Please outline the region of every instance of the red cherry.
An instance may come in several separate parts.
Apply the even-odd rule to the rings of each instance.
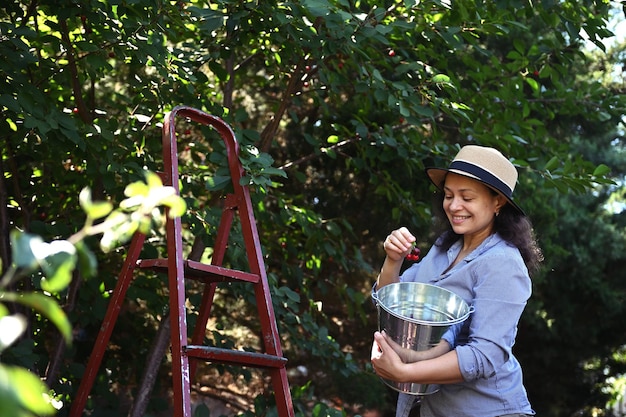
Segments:
[[[394,50],[390,50],[388,54],[390,57],[394,57],[396,53],[395,52]]]
[[[406,259],[410,261],[418,261],[420,258],[420,254],[421,252],[419,248],[414,246],[410,253],[406,256]]]
[[[535,77],[539,76],[539,71],[535,70],[534,72],[533,70],[533,74]]]

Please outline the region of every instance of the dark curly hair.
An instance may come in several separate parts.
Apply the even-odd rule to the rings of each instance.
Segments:
[[[528,270],[531,276],[540,270],[540,265],[544,258],[541,250],[537,242],[533,227],[529,218],[524,214],[515,209],[511,204],[506,204],[501,209],[498,216],[495,217],[494,230],[506,241],[510,244],[518,248]],[[452,227],[443,209],[443,205],[444,193],[439,191],[436,195],[436,200],[434,204],[438,230],[443,238],[436,244],[445,250],[449,249],[461,236],[453,231]],[[490,189],[495,195],[496,191]]]

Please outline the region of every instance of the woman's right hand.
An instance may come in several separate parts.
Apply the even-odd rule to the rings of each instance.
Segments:
[[[383,246],[388,258],[394,261],[399,261],[404,259],[411,251],[414,245],[416,239],[405,226],[398,229],[391,232],[385,240]]]

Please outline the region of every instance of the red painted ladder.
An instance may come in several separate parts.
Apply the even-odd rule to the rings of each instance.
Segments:
[[[279,417],[295,417],[286,371],[286,360],[283,356],[274,312],[248,187],[239,184],[244,172],[239,159],[239,147],[232,129],[221,119],[187,106],[177,106],[166,116],[162,132],[164,169],[162,174],[164,185],[173,186],[179,192],[178,158],[175,125],[176,118],[181,117],[214,128],[225,142],[234,192],[227,196],[215,241],[211,264],[183,259],[182,227],[180,218],[166,220],[167,259],[139,259],[146,236],[138,233],[132,238],[127,256],[112,296],[76,397],[71,404],[70,417],[81,417],[126,293],[136,268],[146,268],[167,273],[169,279],[172,366],[174,405],[174,417],[191,417],[190,380],[194,377],[196,360],[200,360],[267,369],[271,376]],[[203,345],[208,320],[216,288],[219,282],[241,282],[253,284],[262,333],[263,352],[248,352],[212,347]],[[239,216],[250,272],[239,271],[222,267],[232,222],[236,212]],[[187,339],[185,279],[193,279],[205,283],[205,287],[196,326],[190,344]]]

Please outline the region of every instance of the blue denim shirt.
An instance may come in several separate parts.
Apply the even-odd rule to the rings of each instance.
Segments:
[[[442,385],[437,393],[424,396],[421,402],[421,417],[492,417],[515,413],[534,414],[523,385],[521,368],[512,351],[516,336],[518,322],[531,293],[531,280],[518,248],[510,245],[495,233],[489,237],[467,257],[448,271],[443,273],[456,258],[461,249],[461,240],[445,252],[435,245],[420,262],[413,265],[402,274],[401,281],[430,283],[453,291],[474,307],[474,311],[462,325],[447,332],[444,338],[456,350],[460,370],[464,379],[463,383]]]

